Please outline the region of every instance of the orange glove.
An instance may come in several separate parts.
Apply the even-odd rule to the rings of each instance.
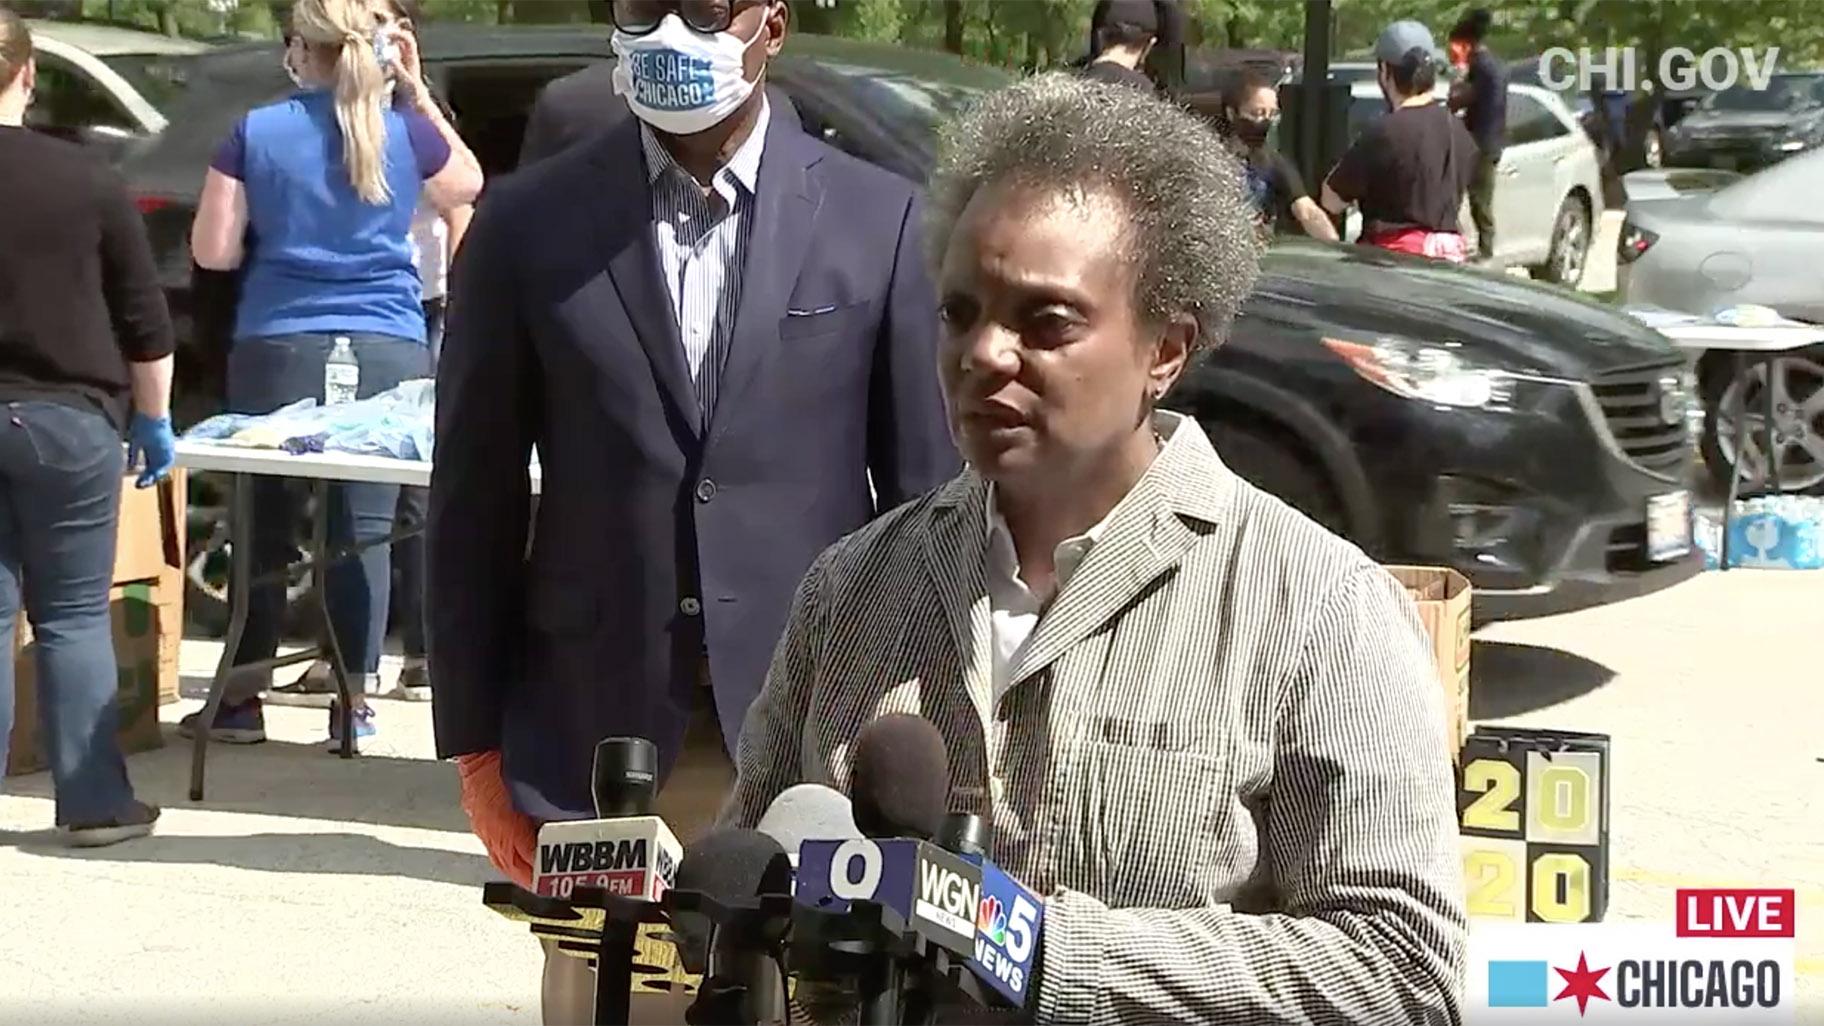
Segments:
[[[512,803],[500,771],[501,756],[497,750],[460,756],[456,761],[460,779],[461,804],[470,821],[473,832],[483,843],[494,866],[520,887],[531,889],[537,830],[533,821],[515,808]]]

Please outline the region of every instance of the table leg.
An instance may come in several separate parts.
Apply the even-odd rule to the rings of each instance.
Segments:
[[[1733,431],[1735,456],[1727,489],[1723,511],[1719,566],[1719,570],[1725,571],[1730,568],[1730,539],[1735,507],[1741,478],[1746,471],[1745,442],[1748,436],[1747,425],[1747,393],[1748,383],[1746,379],[1747,360],[1744,352],[1739,350],[1733,354],[1734,365],[1733,370],[1734,380],[1739,386],[1740,405]]]
[[[1774,377],[1779,365],[1779,357],[1762,357],[1761,365],[1764,372],[1765,431],[1767,442],[1767,478],[1763,495],[1779,495],[1781,490],[1780,479],[1779,453],[1775,420],[1776,410]]]
[[[201,801],[204,796],[206,751],[213,723],[224,698],[228,679],[233,669],[248,615],[252,557],[251,524],[251,478],[244,474],[234,474],[230,480],[229,527],[231,551],[228,588],[229,621],[223,648],[204,707],[199,715],[193,741],[190,800]]]
[[[339,642],[328,609],[326,592],[327,576],[329,572],[327,534],[329,511],[329,482],[319,479],[312,486],[315,510],[313,517],[311,567],[311,599],[318,611],[324,639],[323,653],[329,664],[340,700],[338,725],[341,733],[341,743],[338,754],[346,760],[354,755],[352,692]]]

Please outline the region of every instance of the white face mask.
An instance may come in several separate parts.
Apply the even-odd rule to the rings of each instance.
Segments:
[[[691,30],[676,13],[669,13],[653,32],[635,37],[616,30],[611,45],[618,59],[612,76],[616,93],[624,96],[634,114],[655,129],[674,135],[689,135],[708,130],[726,119],[747,100],[756,84],[744,75],[745,51],[764,33],[764,25],[746,42],[725,33],[705,34]]]

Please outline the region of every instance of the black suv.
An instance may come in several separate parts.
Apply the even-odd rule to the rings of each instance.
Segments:
[[[1286,240],[1267,253],[1259,288],[1239,315],[1228,344],[1193,368],[1167,401],[1205,423],[1230,465],[1387,562],[1452,565],[1474,582],[1478,618],[1499,619],[1576,608],[1654,590],[1696,573],[1697,557],[1650,551],[1649,508],[1670,525],[1694,466],[1687,417],[1691,386],[1684,359],[1664,338],[1616,312],[1560,290],[1359,247]],[[971,95],[1009,80],[1004,73],[939,54],[800,34],[771,74],[808,130],[847,151],[917,179],[931,167],[934,126]],[[276,46],[197,59],[190,106],[175,108],[172,128],[123,163],[138,190],[177,310],[189,310],[192,272],[185,241],[195,197],[212,149],[242,109],[283,95]],[[542,81],[608,55],[605,36],[590,32],[451,27],[425,39],[433,74],[490,172],[511,168],[528,106]],[[192,417],[220,409],[220,386],[206,368],[219,363],[219,346],[198,346],[211,332],[192,330],[179,395]]]

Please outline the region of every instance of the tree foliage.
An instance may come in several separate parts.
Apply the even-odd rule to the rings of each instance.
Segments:
[[[1824,62],[1824,0],[1485,0],[1495,17],[1490,47],[1507,58],[1533,56],[1548,47],[1639,46],[1649,68],[1665,48],[1679,46],[1700,52],[1713,47],[1781,47],[1781,65],[1798,68]],[[793,0],[793,13],[800,30],[952,51],[980,60],[1028,70],[1074,60],[1085,52],[1093,0],[837,0],[829,7],[812,0]],[[105,19],[158,31],[206,38],[234,34],[269,36],[276,30],[275,4],[261,0],[18,0],[17,6],[33,15]],[[1192,46],[1302,50],[1305,12],[1302,0],[1180,0],[1188,11]],[[1412,18],[1429,25],[1440,40],[1474,0],[1333,0],[1334,58],[1365,55],[1381,28],[1395,19]],[[487,23],[605,22],[608,0],[423,0],[428,16],[444,20]]]

